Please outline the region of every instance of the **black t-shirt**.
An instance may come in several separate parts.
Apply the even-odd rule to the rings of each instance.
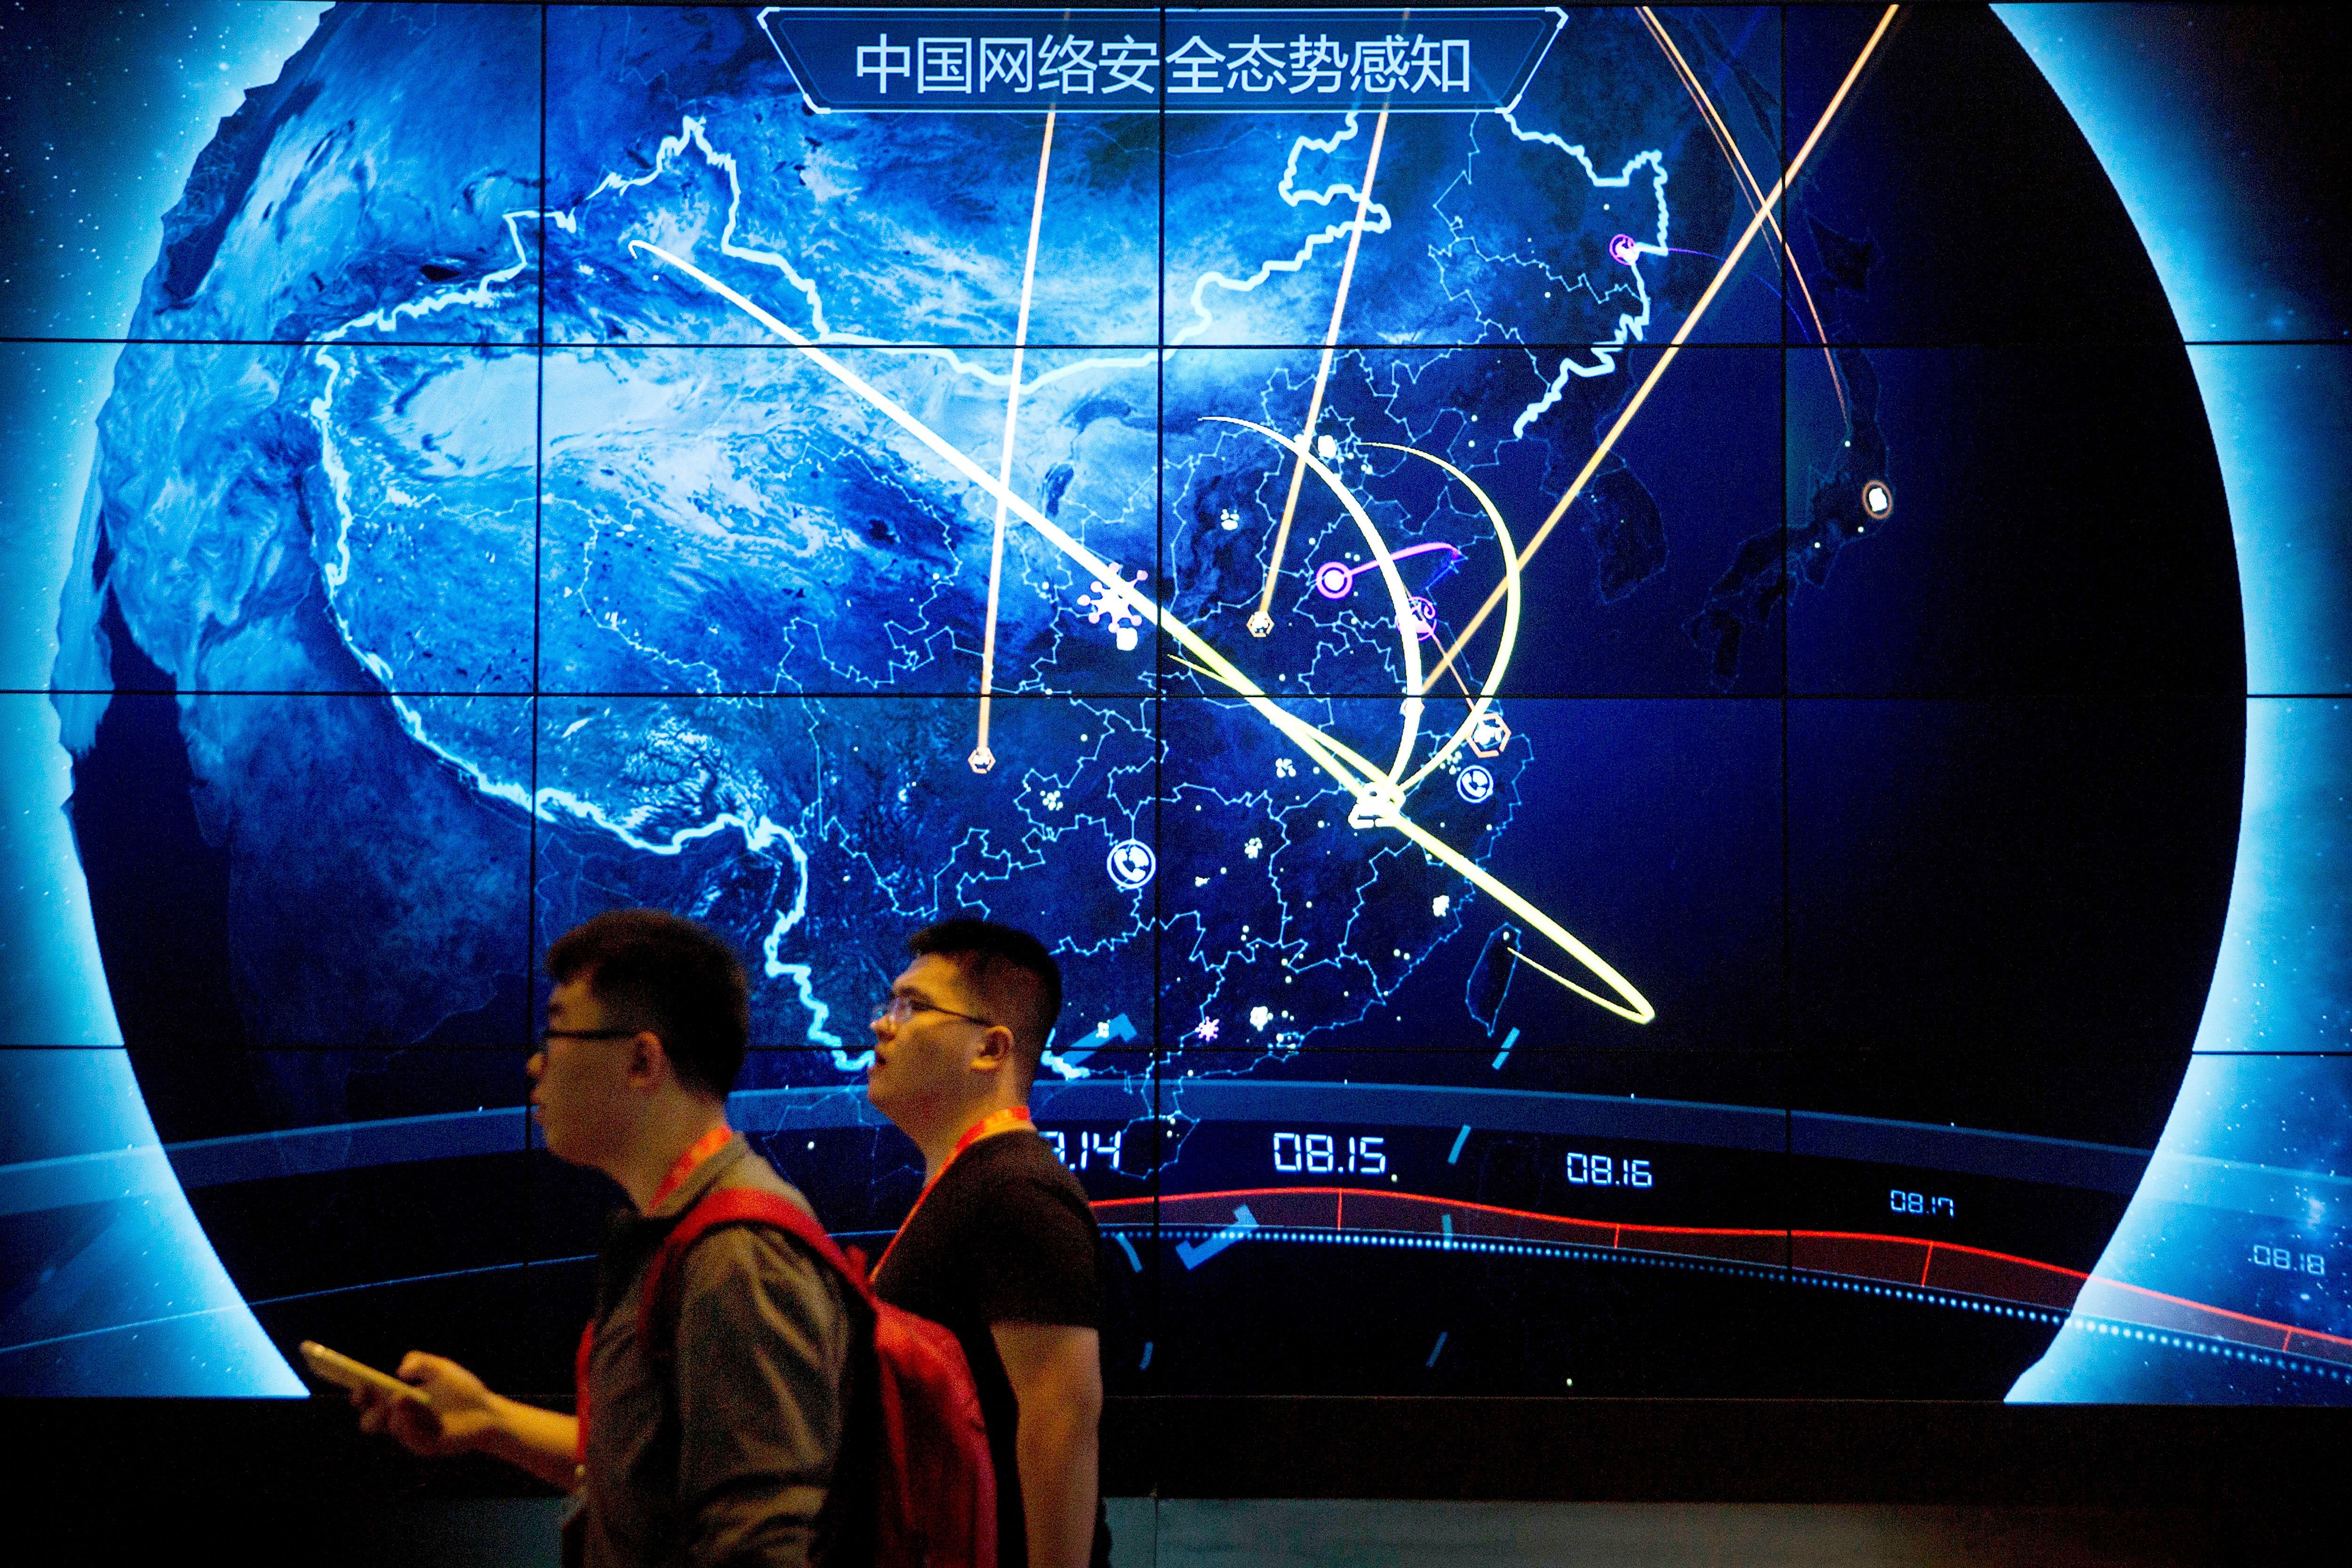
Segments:
[[[956,1335],[971,1365],[986,1425],[998,1482],[999,1568],[1024,1568],[1027,1562],[1025,1526],[1015,1455],[1017,1405],[990,1328],[1006,1322],[1101,1328],[1104,1295],[1099,1268],[1099,1232],[1083,1189],[1037,1133],[1024,1129],[982,1138],[953,1161],[903,1227],[873,1282],[883,1300],[946,1326]],[[1107,1520],[1099,1501],[1092,1563],[1108,1568],[1109,1545]]]

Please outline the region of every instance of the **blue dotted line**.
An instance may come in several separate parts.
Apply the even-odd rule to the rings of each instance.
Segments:
[[[2105,1334],[2236,1361],[2279,1371],[2352,1384],[2352,1373],[2315,1359],[2297,1356],[2290,1352],[2268,1352],[2200,1336],[2184,1335],[2096,1318],[2080,1317],[2070,1319],[2065,1326],[2079,1331]]]
[[[1656,1268],[1763,1279],[1785,1279],[1788,1271],[1779,1267],[1716,1262],[1567,1243],[1550,1244],[1354,1231],[1297,1229],[1260,1226],[1234,1237],[1236,1242],[1274,1241],[1528,1257],[1565,1258],[1624,1266]],[[1160,1235],[1171,1239],[1205,1238],[1225,1233],[1209,1227],[1165,1226]]]
[[[2268,1352],[2200,1336],[2181,1334],[1918,1287],[1883,1284],[1805,1270],[1709,1261],[1588,1246],[1261,1226],[1236,1237],[1235,1241],[1272,1241],[1564,1258],[1769,1280],[1788,1280],[1811,1287],[1966,1310],[2052,1327],[2107,1334],[2352,1385],[2352,1373],[2322,1361],[2284,1352]],[[1165,1226],[1160,1233],[1171,1239],[1202,1239],[1226,1233],[1211,1227]]]
[[[1793,1282],[1817,1288],[1864,1294],[1996,1315],[2056,1327],[2067,1321],[2066,1314],[2044,1309],[2007,1304],[1996,1300],[1923,1288],[1873,1283],[1841,1276],[1821,1274],[1806,1270],[1792,1270]]]

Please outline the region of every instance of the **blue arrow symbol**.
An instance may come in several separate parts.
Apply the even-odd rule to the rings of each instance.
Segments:
[[[1178,1243],[1176,1249],[1179,1258],[1188,1270],[1194,1268],[1246,1237],[1259,1226],[1246,1205],[1236,1207],[1234,1223],[1197,1243]]]

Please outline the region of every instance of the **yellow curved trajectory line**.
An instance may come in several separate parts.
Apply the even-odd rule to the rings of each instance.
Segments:
[[[672,266],[758,321],[1023,521],[1142,617],[1156,625],[1371,813],[1367,825],[1392,828],[1541,932],[1614,994],[1610,995],[1565,981],[1567,988],[1615,1016],[1643,1025],[1656,1016],[1653,1005],[1604,960],[1559,924],[1468,858],[1403,815],[1392,783],[1377,768],[1279,705],[1190,626],[1154,601],[1137,593],[1091,551],[872,384],[756,302],[689,262],[646,240],[631,240],[629,247]]]
[[[1399,451],[1428,460],[1462,482],[1475,497],[1498,536],[1506,569],[1506,622],[1497,656],[1466,718],[1431,759],[1398,787],[1401,797],[1409,797],[1415,787],[1444,764],[1466,742],[1491,704],[1514,650],[1522,606],[1519,568],[1508,530],[1492,499],[1463,470],[1443,458],[1415,447],[1392,443],[1365,442],[1365,446]],[[1236,417],[1212,416],[1207,418],[1239,425],[1264,434],[1302,457],[1302,468],[1310,465],[1359,524],[1371,546],[1396,604],[1408,595],[1393,567],[1393,559],[1369,518],[1337,475],[1272,428]],[[1417,721],[1424,710],[1426,684],[1418,679],[1418,637],[1404,641],[1408,675],[1405,712],[1409,721],[1391,779],[1399,779],[1417,737]],[[1406,614],[1400,609],[1398,623],[1402,637]]]
[[[1307,418],[1298,437],[1301,447],[1312,440],[1316,432],[1365,224],[1391,110],[1384,102],[1376,120],[1369,154]],[[1269,561],[1259,607],[1246,624],[1252,636],[1262,638],[1272,634],[1271,608],[1305,471],[1304,463],[1294,468]],[[1357,119],[1349,114],[1350,135]]]
[[[1506,619],[1497,653],[1466,718],[1444,744],[1401,786],[1406,796],[1465,743],[1489,708],[1514,652],[1522,607],[1522,589],[1519,566],[1507,525],[1489,496],[1466,473],[1446,460],[1418,448],[1391,443],[1367,442],[1366,446],[1401,451],[1433,463],[1467,487],[1484,510],[1497,536],[1505,566]]]
[[[1499,652],[1466,719],[1423,767],[1398,788],[1399,802],[1464,745],[1490,705],[1515,646],[1523,603],[1519,569],[1507,525],[1489,497],[1468,475],[1444,459],[1417,448],[1389,443],[1364,443],[1426,458],[1463,482],[1475,496],[1497,534],[1506,568],[1506,621]],[[1575,994],[1635,1023],[1646,1023],[1654,1017],[1654,1009],[1610,966],[1580,942],[1514,896],[1505,900],[1633,1005],[1630,1008],[1606,998],[1512,948],[1512,955]],[[1252,428],[1291,448],[1332,489],[1363,531],[1390,584],[1392,600],[1404,596],[1391,554],[1369,518],[1340,480],[1303,448],[1270,428],[1231,416],[1210,417]],[[1409,674],[1406,730],[1391,780],[1401,772],[1413,744],[1420,710],[1417,637],[1406,637]],[[1392,825],[1418,842],[1426,842],[1420,828],[1394,812]],[[1360,797],[1359,812],[1370,808],[1369,797]],[[1400,611],[1400,629],[1406,623]]]
[[[1393,443],[1366,442],[1366,446],[1401,451],[1429,460],[1463,482],[1478,500],[1501,542],[1506,569],[1506,625],[1497,657],[1468,715],[1454,733],[1420,769],[1399,784],[1398,795],[1403,799],[1464,745],[1490,705],[1515,647],[1521,605],[1518,565],[1507,526],[1487,494],[1465,473],[1449,462],[1420,449]],[[1390,779],[1398,780],[1418,738],[1418,721],[1423,712],[1427,681],[1418,674],[1418,637],[1405,641],[1408,683],[1404,710],[1408,721]],[[1358,522],[1374,549],[1375,558],[1390,584],[1392,602],[1405,592],[1394,571],[1391,557],[1370,520],[1339,478],[1319,462],[1305,458]],[[1297,451],[1298,447],[1270,428],[1232,416],[1207,416],[1254,429]],[[1401,610],[1398,621],[1401,636],[1406,620]]]
[[[1636,9],[1688,92],[1733,174],[1736,187],[1752,209],[1762,204],[1762,192],[1727,123],[1652,7],[1640,5]],[[1843,417],[1850,417],[1847,396],[1821,318],[1805,277],[1777,219],[1767,217],[1774,242],[1780,247],[1789,277],[1794,280],[1811,316]]]
[[[968,481],[1000,501],[1143,618],[1159,626],[1195,656],[1221,682],[1234,691],[1353,794],[1384,776],[1379,768],[1283,709],[1191,627],[1128,584],[1103,560],[868,382],[762,307],[690,262],[645,240],[632,240],[630,249],[647,253],[682,271],[758,321],[956,469]]]
[[[1255,431],[1283,447],[1297,458],[1300,471],[1311,469],[1339,500],[1365,538],[1390,593],[1406,668],[1405,720],[1396,757],[1386,777],[1391,785],[1402,777],[1416,742],[1424,690],[1419,647],[1421,637],[1414,630],[1410,595],[1390,552],[1368,514],[1344,483],[1300,441],[1292,440],[1270,427],[1234,416],[1207,416],[1204,421],[1229,423]]]
[[[1463,482],[1478,500],[1500,542],[1506,570],[1506,623],[1498,655],[1467,718],[1428,762],[1398,789],[1399,803],[1465,743],[1490,705],[1515,646],[1522,604],[1519,569],[1507,525],[1488,495],[1468,475],[1446,460],[1417,448],[1388,443],[1365,443],[1424,458]],[[1512,948],[1512,955],[1578,995],[1634,1023],[1647,1023],[1655,1016],[1654,1006],[1589,948],[1498,882],[1492,887],[1506,906],[1521,914],[1614,990],[1631,1007],[1605,997]],[[1208,416],[1255,429],[1289,448],[1331,489],[1364,532],[1391,586],[1392,600],[1401,600],[1404,592],[1391,555],[1374,526],[1341,480],[1304,449],[1268,427],[1229,416]],[[1411,753],[1421,708],[1416,637],[1406,636],[1409,677],[1406,731],[1392,780]],[[1395,810],[1387,823],[1425,847],[1437,842]],[[1374,805],[1368,795],[1359,796],[1358,816]],[[1439,856],[1450,865],[1468,865],[1448,852]]]
[[[1014,450],[1014,438],[1026,337],[1029,327],[1035,266],[1057,109],[1050,106],[1045,125],[1028,235],[1007,396],[999,474],[1000,481],[1009,486]],[[974,773],[986,773],[995,762],[989,743],[995,649],[1006,516],[1005,508],[1000,502],[994,518],[984,625],[977,740],[968,761]]]
[[[1902,6],[1890,4],[1817,121],[1762,202],[1670,342],[1520,555],[1521,568],[1528,563],[1603,463],[1725,285],[1771,213],[1796,179],[1845,100]],[[1454,662],[1501,599],[1503,591],[1498,584],[1431,672],[1433,679]]]

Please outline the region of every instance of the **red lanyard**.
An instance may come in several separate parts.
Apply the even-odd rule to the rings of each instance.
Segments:
[[[671,1168],[651,1196],[645,1212],[650,1213],[678,1188],[702,1163],[724,1147],[733,1137],[731,1130],[723,1121],[708,1131],[684,1152]]]
[[[937,1175],[926,1184],[908,1215],[875,1266],[873,1274],[877,1276],[900,1238],[904,1236],[925,1200],[956,1160],[972,1145],[985,1138],[1005,1131],[1032,1127],[1029,1109],[1025,1105],[993,1110],[961,1133]]]
[[[721,1122],[695,1142],[671,1167],[645,1207],[649,1214],[688,1180],[701,1164],[724,1148],[734,1137],[730,1128]],[[575,1355],[575,1407],[577,1421],[574,1458],[575,1465],[584,1464],[590,1414],[589,1380],[596,1324],[593,1318],[584,1330]]]

